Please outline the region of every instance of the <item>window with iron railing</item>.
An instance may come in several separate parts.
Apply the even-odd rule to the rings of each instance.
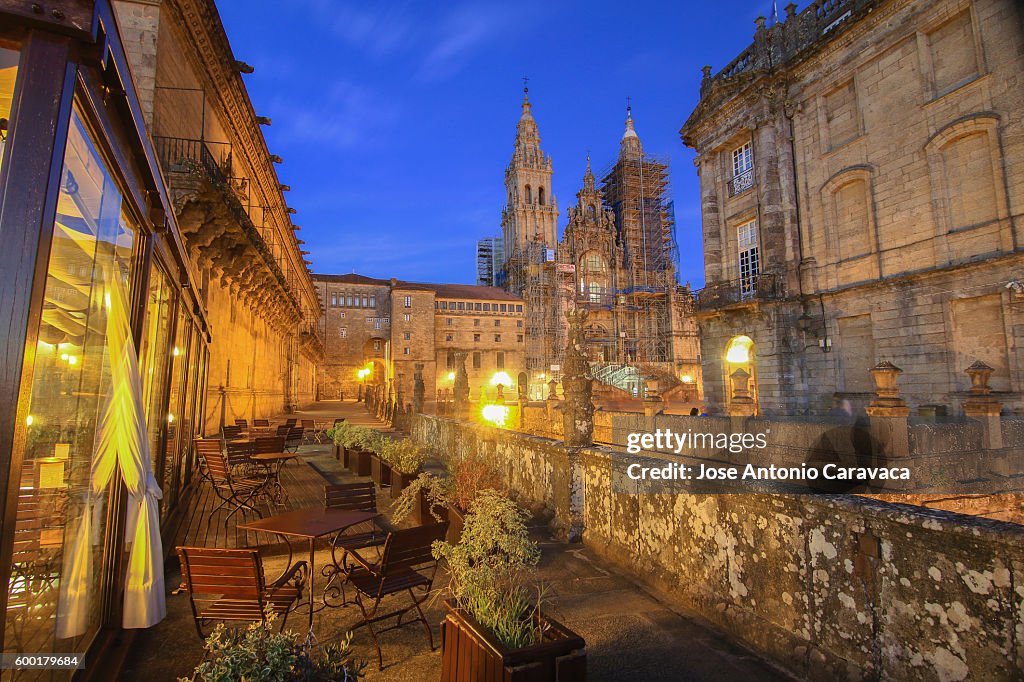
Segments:
[[[759,252],[757,223],[755,219],[737,226],[737,241],[739,257],[740,284],[740,293],[742,297],[751,296],[756,291],[756,280],[759,273]]]
[[[739,194],[753,186],[754,182],[752,144],[748,141],[732,151],[732,177],[728,183],[730,197]]]

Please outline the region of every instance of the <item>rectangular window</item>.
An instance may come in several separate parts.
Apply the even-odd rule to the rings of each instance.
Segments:
[[[495,334],[494,337],[494,341],[496,342],[500,342],[501,340],[501,335],[499,334]]]
[[[339,329],[339,334],[340,338],[347,338],[347,329],[346,327],[342,327],[340,328]]]
[[[495,319],[494,322],[494,326],[496,327],[500,327],[501,321],[500,319]]]
[[[453,318],[446,318],[446,323],[449,327],[453,325]]]
[[[350,307],[354,307],[353,297],[350,293],[347,297],[347,306]]]
[[[403,321],[405,322],[409,322],[411,319],[411,315],[409,314],[404,314],[403,317]]]
[[[412,306],[412,300],[411,296],[405,296],[404,299],[404,307],[407,308],[411,308]]]
[[[483,306],[483,311],[487,312],[491,311],[491,304],[489,303],[484,303]]]
[[[473,369],[480,369],[482,365],[482,353],[478,351],[473,353]]]
[[[446,342],[453,342],[454,340],[454,335],[450,334],[447,334],[446,337]]]
[[[480,326],[480,320],[478,319],[474,319],[474,326]]]
[[[404,340],[411,340],[411,332],[404,332]]]
[[[331,305],[335,307],[339,304],[338,303],[337,294],[332,294],[331,299]]]
[[[477,333],[473,335],[474,339],[473,338],[474,342],[480,342],[480,336],[482,336],[478,333]]]
[[[375,352],[380,352],[382,348],[382,342],[379,340],[374,339],[373,346]]]
[[[442,310],[447,310],[448,308],[448,302],[446,301],[441,301],[440,306]]]
[[[376,307],[376,299],[375,295],[371,295],[369,298],[369,303],[370,307]]]
[[[523,342],[524,338],[525,337],[521,334],[517,334],[517,342]]]
[[[752,146],[749,141],[732,151],[733,178],[739,176],[753,168],[752,151]]]
[[[518,328],[522,328],[523,326],[523,320],[517,320],[517,326]]]
[[[503,370],[505,366],[504,357],[504,352],[496,352],[496,368],[499,370]]]
[[[740,292],[742,296],[752,296],[756,291],[757,277],[759,273],[759,258],[757,222],[752,220],[737,226],[737,239],[739,258],[740,282]]]
[[[363,296],[362,294],[362,306],[365,307],[369,307],[368,302],[368,296],[364,294]]]
[[[523,308],[522,304],[517,304],[516,307],[516,312],[523,312]]]
[[[457,310],[462,311],[466,308],[464,302],[460,301],[458,302],[457,303]]]
[[[411,351],[409,347],[404,347],[403,350],[403,354],[406,355],[410,355]]]
[[[381,326],[381,319],[379,318],[374,318],[374,329],[380,330]]]
[[[345,311],[340,311],[339,313],[339,317],[341,318],[345,318],[346,316],[346,315]]]
[[[507,312],[507,304],[500,304],[500,312]]]
[[[482,303],[477,302],[477,303],[474,304],[474,309],[477,311],[482,311]]]

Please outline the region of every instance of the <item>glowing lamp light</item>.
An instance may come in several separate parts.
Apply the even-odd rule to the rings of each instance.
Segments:
[[[513,382],[510,376],[505,372],[501,371],[496,373],[492,378],[490,383],[496,386],[500,384],[507,386],[512,386]]]
[[[174,422],[174,416],[172,413],[168,413],[167,421],[170,424]]]
[[[75,365],[77,362],[77,357],[73,355],[69,355],[67,359],[68,364],[71,365]]]
[[[509,407],[502,405],[490,404],[484,406],[482,410],[482,415],[485,420],[499,427],[504,427],[509,413]]]
[[[173,356],[178,357],[180,354],[180,350],[179,348],[175,346],[173,349]]]
[[[753,340],[746,336],[740,336],[735,338],[731,341],[726,354],[726,361],[732,364],[746,364],[750,362],[750,350],[753,344]]]
[[[695,381],[693,376],[688,374],[684,374],[681,378],[681,381],[686,384],[691,384]]]
[[[32,426],[34,419],[33,415],[29,414],[31,415],[27,415],[26,420],[25,419],[27,427],[28,426]]]
[[[69,354],[67,353],[62,353],[60,357],[61,360],[67,361],[69,357]]]
[[[456,376],[454,372],[448,372],[447,377],[448,381],[454,381]]]

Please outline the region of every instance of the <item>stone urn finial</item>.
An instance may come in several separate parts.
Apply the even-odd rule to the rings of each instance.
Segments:
[[[498,383],[496,387],[497,390],[496,395],[496,401],[498,404],[502,404],[505,402],[504,391],[504,384]]]
[[[730,374],[732,386],[732,396],[734,401],[753,401],[750,395],[749,382],[752,376],[741,367]]]
[[[886,360],[879,363],[870,370],[876,387],[876,394],[881,398],[897,398],[899,394],[897,383],[897,377],[904,371],[892,363]]]
[[[989,385],[989,381],[994,369],[979,359],[966,369],[965,372],[971,379],[971,387],[970,391],[972,395],[987,395],[991,394],[992,390]]]

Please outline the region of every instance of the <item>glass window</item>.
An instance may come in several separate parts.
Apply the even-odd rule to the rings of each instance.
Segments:
[[[347,307],[355,307],[354,304],[353,297],[351,294],[347,295]]]
[[[494,326],[496,327],[500,327],[501,321],[500,319],[495,319],[494,322]]]
[[[480,326],[480,320],[478,319],[474,319],[474,326]]]
[[[516,307],[516,312],[523,312],[523,308],[522,304],[517,304]]]
[[[411,296],[405,296],[404,299],[404,307],[407,308],[411,308],[412,304],[412,300]]]
[[[339,334],[340,338],[347,338],[347,328],[343,327],[342,327],[340,328],[339,329]]]
[[[152,462],[155,471],[159,471],[159,457],[166,416],[167,387],[170,377],[168,368],[170,363],[175,295],[171,288],[169,279],[160,267],[154,267],[151,272],[145,327],[140,357],[140,365],[143,376],[143,396],[146,412]]]
[[[465,308],[465,306],[464,302],[460,301],[458,302],[457,303],[457,309],[462,312]]]
[[[741,295],[749,295],[754,293],[756,286],[756,280],[759,270],[758,230],[756,221],[752,220],[737,226],[737,240],[739,256],[740,282]]]
[[[376,299],[375,295],[371,295],[369,298],[369,306],[372,307],[376,307]]]
[[[507,312],[507,304],[500,304],[500,312]]]
[[[106,539],[107,482],[93,479],[94,460],[111,456],[110,444],[102,445],[98,425],[111,415],[112,380],[109,344],[130,343],[129,325],[131,269],[136,228],[122,207],[122,197],[76,109],[71,115],[48,264],[37,347],[28,351],[34,367],[28,394],[29,416],[13,531],[14,545],[5,624],[5,644],[7,652],[83,652],[89,645],[100,626],[100,585]]]
[[[368,297],[365,293],[362,296],[362,307],[369,307]]]
[[[489,312],[491,309],[491,304],[489,303],[484,303],[483,306],[483,310]]]
[[[482,311],[482,304],[478,302],[474,304],[474,309],[477,311]]]
[[[174,346],[171,353],[171,377],[168,408],[163,418],[166,422],[167,432],[162,469],[156,469],[158,482],[162,480],[161,516],[165,517],[176,501],[179,482],[176,477],[180,469],[180,463],[184,448],[184,439],[188,437],[188,432],[181,423],[183,411],[184,390],[187,386],[188,358],[189,350],[188,345],[191,329],[191,323],[184,305],[179,305],[178,311]],[[158,475],[162,470],[163,476]]]
[[[410,349],[409,347],[405,347],[404,349],[403,347],[403,354],[406,355],[410,355]]]
[[[752,147],[749,141],[732,151],[733,177],[739,176],[752,168]]]
[[[501,335],[499,334],[495,334],[494,337],[494,341],[496,342],[500,342],[501,340]]]
[[[504,352],[496,352],[496,369],[501,370],[505,368],[505,361]]]
[[[474,337],[474,342],[479,342],[480,340],[480,335],[481,334],[477,333],[473,335]]]

